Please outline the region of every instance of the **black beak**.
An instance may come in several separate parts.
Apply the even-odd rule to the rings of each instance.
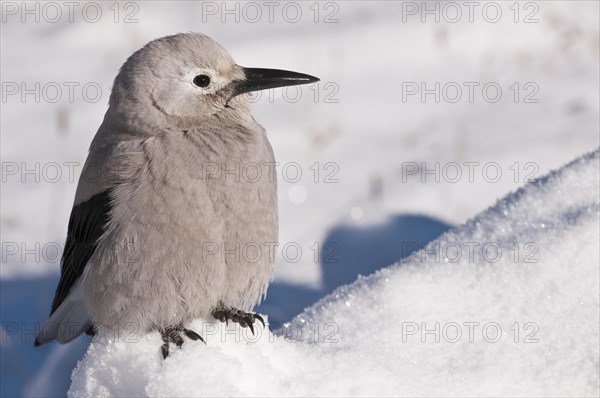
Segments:
[[[231,98],[241,94],[249,92],[281,87],[307,84],[319,81],[320,79],[310,75],[284,70],[256,68],[243,68],[246,78],[245,80],[237,81],[233,83],[233,92]]]

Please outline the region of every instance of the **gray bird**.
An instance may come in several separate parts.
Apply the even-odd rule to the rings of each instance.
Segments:
[[[242,67],[236,64],[228,52],[213,40],[203,34],[185,33],[153,40],[128,58],[115,79],[106,115],[92,142],[78,185],[61,262],[61,276],[51,308],[51,315],[36,338],[35,346],[54,340],[65,344],[81,334],[141,334],[158,329],[163,339],[162,354],[167,357],[170,343],[181,346],[184,335],[195,341],[203,337],[184,326],[194,318],[211,316],[223,322],[230,320],[253,330],[255,319],[265,323],[260,316],[249,312],[266,293],[274,262],[274,250],[278,237],[277,194],[273,152],[263,127],[251,117],[248,99],[238,95],[258,90],[317,82],[316,77],[289,71]]]

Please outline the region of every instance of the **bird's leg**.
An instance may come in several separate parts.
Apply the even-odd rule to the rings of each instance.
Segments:
[[[243,327],[248,327],[254,335],[254,327],[253,325],[257,319],[262,323],[263,327],[265,326],[265,322],[261,315],[253,313],[249,313],[230,307],[221,304],[215,309],[212,312],[213,317],[222,322],[228,322],[228,320],[232,320],[233,322],[238,323]]]
[[[159,330],[163,341],[163,345],[161,347],[161,352],[165,360],[169,353],[169,343],[174,343],[177,347],[181,348],[184,342],[183,338],[181,337],[181,333],[192,340],[199,340],[205,343],[204,339],[198,334],[192,330],[185,328],[181,325],[174,327],[170,327],[163,329]]]

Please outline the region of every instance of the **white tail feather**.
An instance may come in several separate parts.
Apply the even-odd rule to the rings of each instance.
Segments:
[[[78,279],[73,286],[67,296],[61,304],[42,327],[36,339],[36,345],[43,344],[55,340],[62,344],[69,342],[78,336],[90,326],[90,318],[85,307],[81,279]]]

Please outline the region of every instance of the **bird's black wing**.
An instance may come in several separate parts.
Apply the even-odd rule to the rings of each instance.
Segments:
[[[70,217],[66,242],[61,261],[61,276],[51,308],[51,314],[56,310],[67,296],[75,281],[82,275],[87,263],[96,249],[98,239],[100,238],[109,219],[109,214],[111,207],[110,190],[106,190],[73,207]]]

